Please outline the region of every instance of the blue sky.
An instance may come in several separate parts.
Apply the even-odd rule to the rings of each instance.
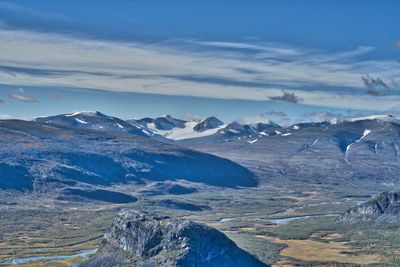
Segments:
[[[186,113],[203,116],[215,115],[227,122],[244,116],[259,119],[265,117],[283,123],[387,112],[399,109],[400,91],[400,19],[398,12],[400,5],[398,1],[210,1],[44,1],[0,1],[0,113],[0,118],[24,118],[83,110],[98,110],[108,114],[128,118],[169,114],[183,118]]]

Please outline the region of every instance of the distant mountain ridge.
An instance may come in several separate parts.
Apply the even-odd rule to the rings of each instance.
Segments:
[[[50,123],[68,126],[100,130],[108,130],[121,131],[130,133],[141,136],[148,136],[145,130],[131,123],[125,121],[116,117],[108,116],[98,111],[81,111],[68,114],[63,114],[52,116],[35,118],[34,121],[39,122]]]
[[[201,119],[189,120],[178,119],[168,115],[155,118],[148,118],[123,120],[116,117],[108,116],[98,111],[81,111],[68,114],[63,114],[52,116],[35,118],[34,121],[57,124],[75,127],[99,130],[104,130],[121,131],[142,136],[146,136],[161,141],[170,142],[187,139],[200,138],[210,136],[219,136],[220,139],[224,139],[230,140],[235,138],[246,137],[259,134],[264,135],[275,135],[281,133],[276,129],[284,129],[277,124],[272,122],[266,123],[242,124],[235,122],[229,124],[225,124],[220,120],[214,116]]]
[[[243,124],[235,121],[229,124],[225,124],[217,118],[213,116],[199,120],[185,120],[175,118],[169,115],[153,118],[132,119],[124,120],[114,117],[105,115],[97,111],[95,112],[82,111],[69,114],[64,114],[53,116],[36,118],[34,121],[57,124],[75,127],[102,130],[120,131],[147,137],[161,141],[168,142],[176,142],[183,145],[190,144],[210,143],[215,142],[219,143],[236,141],[241,142],[245,141],[251,144],[272,136],[289,136],[297,132],[312,131],[318,131],[325,132],[324,127],[331,129],[340,127],[345,128],[351,125],[357,125],[361,123],[375,122],[383,125],[389,123],[400,124],[400,119],[390,115],[376,115],[361,117],[350,118],[340,122],[318,122],[298,123],[285,127],[283,127],[273,122],[261,123]],[[351,133],[346,134],[342,132],[335,135],[339,141],[339,148],[345,153],[347,146],[361,138],[362,134],[356,133],[352,141]],[[353,132],[359,132],[354,127]]]
[[[177,140],[188,138],[198,137],[210,135],[214,133],[223,127],[224,123],[213,116],[211,117],[199,120],[185,120],[173,118],[172,116],[168,115],[156,118],[148,118],[123,120],[119,118],[106,115],[98,111],[80,111],[76,112],[52,116],[35,118],[33,121],[56,124],[74,127],[84,128],[98,130],[120,131],[142,136],[146,136],[160,141]]]
[[[385,183],[392,184],[398,181],[400,170],[400,123],[398,118],[388,115],[374,116],[334,123],[308,123],[297,124],[286,127],[276,128],[272,127],[267,131],[246,135],[248,131],[241,135],[240,130],[250,128],[235,124],[231,131],[222,130],[213,135],[198,138],[175,141],[179,145],[228,158],[245,166],[261,165],[275,176],[284,178],[289,176],[302,177],[308,181],[313,181],[317,184],[334,183],[340,183],[344,184],[352,179],[363,180],[367,183]]]

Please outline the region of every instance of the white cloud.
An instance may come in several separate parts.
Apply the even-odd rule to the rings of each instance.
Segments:
[[[189,112],[185,112],[185,113],[182,117],[181,119],[189,121],[200,121],[204,119],[205,119],[205,117],[197,114],[193,114]]]
[[[12,91],[7,94],[10,99],[12,99],[25,102],[29,102],[33,103],[38,101],[33,97],[28,94],[23,88],[19,88],[17,89]]]
[[[263,123],[267,124],[271,123],[271,119],[270,121],[264,114],[255,114],[257,115],[242,117],[237,119],[236,121],[241,124],[250,124]]]
[[[0,114],[0,119],[11,119],[14,117],[12,115],[6,114]]]
[[[156,45],[92,40],[71,36],[0,29],[0,60],[2,67],[7,66],[17,76],[1,71],[0,76],[2,83],[35,86],[55,86],[99,89],[120,92],[132,92],[217,98],[268,101],[272,97],[282,94],[282,89],[287,89],[303,100],[300,104],[344,108],[385,110],[394,105],[400,100],[399,96],[392,95],[382,96],[377,99],[371,96],[363,95],[361,75],[368,74],[388,80],[400,80],[400,63],[393,60],[370,61],[361,60],[359,56],[372,51],[372,47],[360,47],[354,50],[332,53],[321,51],[271,44],[258,44],[184,41],[173,44],[163,43]],[[331,89],[335,86],[353,88],[361,91],[357,94],[349,93],[341,95]],[[301,90],[303,86],[319,86],[319,90],[313,91]],[[248,49],[255,52],[253,54],[235,50]]]

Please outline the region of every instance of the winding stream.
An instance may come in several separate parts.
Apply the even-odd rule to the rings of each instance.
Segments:
[[[295,220],[299,219],[303,219],[317,217],[328,217],[339,216],[339,214],[325,214],[323,215],[312,215],[298,216],[285,218],[279,219],[260,219],[262,220],[269,221],[278,224],[282,224]]]
[[[56,260],[63,259],[77,257],[79,256],[85,258],[87,261],[89,254],[94,253],[97,251],[97,247],[96,249],[90,250],[86,250],[81,252],[77,254],[71,255],[65,256],[67,255],[51,256],[41,256],[33,257],[21,258],[13,259],[10,263],[9,261],[3,262],[3,264],[20,265],[31,263],[39,260],[46,259],[58,259]]]

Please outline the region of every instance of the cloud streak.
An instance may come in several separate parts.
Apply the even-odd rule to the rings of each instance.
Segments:
[[[302,102],[303,99],[302,99],[294,94],[292,91],[292,93],[288,92],[282,92],[282,95],[280,96],[276,96],[270,97],[270,100],[275,101],[280,101],[289,102],[294,104],[298,104],[298,103]]]
[[[268,111],[270,112],[266,112],[263,114],[269,115],[281,117],[287,117],[287,114],[285,112],[281,111]]]
[[[271,120],[264,115],[266,114],[258,114],[251,116],[247,116],[236,119],[236,123],[237,122],[241,124],[254,124],[261,123],[270,124],[271,122]]]
[[[366,94],[373,96],[381,96],[387,94],[390,89],[391,89],[388,85],[388,84],[384,82],[381,78],[377,77],[378,78],[374,78],[369,75],[365,75],[361,77],[361,78],[365,87],[369,88],[368,89],[366,92]],[[381,89],[386,89],[386,92],[382,92]],[[394,83],[396,82],[392,81],[393,84],[396,84]]]
[[[14,77],[17,77],[17,75],[13,72],[7,69],[0,66],[0,72],[1,72],[5,73]]]
[[[367,72],[373,77],[379,77],[383,80],[400,80],[400,63],[392,60],[361,60],[360,56],[372,51],[372,47],[360,47],[354,50],[331,53],[326,51],[322,51],[272,44],[257,44],[213,42],[178,41],[155,44],[129,43],[84,39],[80,37],[24,31],[0,29],[0,59],[3,69],[13,72],[17,77],[0,70],[0,78],[4,84],[27,86],[42,86],[96,89],[118,92],[128,92],[230,99],[265,101],[285,101],[309,105],[361,109],[372,106],[379,110],[383,110],[399,101],[399,97],[395,95],[380,96],[379,101],[364,93],[364,85],[360,77]],[[352,89],[360,94],[355,101],[353,93],[339,95],[334,87],[344,87]],[[282,93],[281,88],[287,88],[290,92]],[[303,88],[318,88],[318,90],[308,90]]]
[[[19,101],[28,102],[33,103],[38,101],[33,97],[31,96],[27,93],[25,91],[23,88],[19,88],[19,89],[14,90],[11,92],[10,92],[7,94],[10,99],[18,100]]]
[[[14,117],[8,114],[0,114],[0,119],[11,119]]]
[[[390,90],[390,88],[382,79],[378,78],[380,77],[374,78],[368,75],[364,75],[366,76],[362,76],[361,78],[365,86],[369,88],[373,89],[377,88],[382,87],[388,90]]]

